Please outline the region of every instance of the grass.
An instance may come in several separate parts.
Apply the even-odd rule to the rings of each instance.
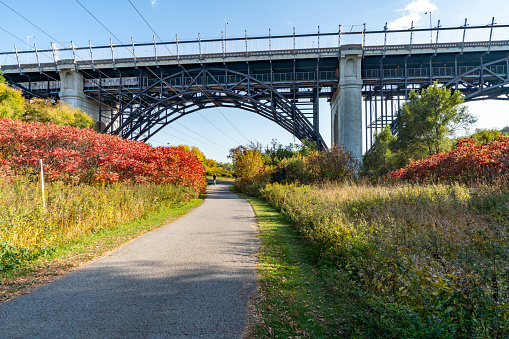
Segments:
[[[184,214],[201,203],[202,199],[197,199],[196,192],[193,188],[171,185],[142,185],[116,184],[104,186],[100,185],[72,185],[54,182],[45,184],[46,198],[46,209],[42,205],[40,185],[20,176],[11,181],[0,180],[0,302],[7,300],[20,293],[25,293],[38,284],[48,281],[131,240]]]
[[[133,221],[151,213],[155,213],[168,206],[177,206],[197,196],[191,188],[168,185],[140,185],[118,184],[104,186],[72,185],[55,182],[46,184],[46,209],[42,206],[40,186],[19,176],[14,182],[0,182],[0,271],[13,268],[25,261],[33,259],[41,255],[46,255],[56,247],[86,235],[114,227],[122,223]]]
[[[20,294],[24,294],[41,284],[49,282],[91,260],[100,257],[126,243],[150,231],[174,221],[202,203],[204,199],[194,199],[184,204],[176,206],[167,206],[154,213],[147,214],[135,221],[122,224],[83,236],[70,242],[59,245],[52,252],[45,256],[41,256],[34,260],[25,262],[21,265],[11,270],[0,271],[0,303],[10,300]]]
[[[301,294],[286,288],[294,284],[285,281],[290,272],[298,272],[306,266],[312,269],[303,276],[312,285],[321,286],[314,294],[327,297],[326,303],[313,305],[314,311],[330,308],[332,317],[323,314],[326,323],[336,324],[335,332],[329,332],[330,336],[369,338],[495,338],[509,336],[509,272],[507,268],[509,264],[509,196],[507,189],[487,186],[474,189],[462,186],[411,186],[379,187],[356,185],[318,187],[273,184],[261,190],[261,196],[285,214],[296,231],[291,237],[301,237],[299,248],[285,249],[287,239],[281,242],[265,264],[261,264],[260,275],[270,283],[261,286],[262,291],[276,289],[272,298],[267,291],[268,306],[275,307],[289,302],[296,308],[296,313],[261,308],[261,314],[292,314],[290,322],[296,321],[304,332],[291,335],[307,335],[308,328],[299,320],[301,316],[308,317],[311,311],[299,307],[299,302],[293,304],[292,296]],[[284,231],[262,232],[262,237],[268,245]],[[319,338],[324,333],[316,332],[311,335]],[[307,290],[305,285],[299,284],[298,289]],[[296,284],[301,278],[291,278]],[[277,293],[285,295],[278,300]],[[283,220],[275,218],[277,224]]]
[[[342,308],[330,302],[329,292],[319,270],[310,259],[307,247],[301,238],[290,225],[289,220],[269,205],[261,200],[241,193],[236,193],[243,198],[250,202],[256,214],[260,233],[259,237],[262,245],[258,253],[259,294],[255,300],[254,322],[250,327],[245,337],[252,338],[302,338],[306,337],[317,338],[341,337],[344,320]],[[346,301],[342,306],[349,307]]]

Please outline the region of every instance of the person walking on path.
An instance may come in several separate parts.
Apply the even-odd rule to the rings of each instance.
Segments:
[[[214,172],[213,177],[214,186],[215,184],[216,186],[216,182],[217,176]]]
[[[246,326],[247,308],[249,297],[256,287],[256,252],[259,246],[256,231],[255,216],[249,203],[229,191],[229,184],[223,183],[207,188],[206,200],[201,205],[177,221],[146,234],[99,259],[48,284],[41,286],[29,293],[0,305],[0,338],[223,338],[241,338]]]

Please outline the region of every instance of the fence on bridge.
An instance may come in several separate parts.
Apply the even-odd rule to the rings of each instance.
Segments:
[[[180,41],[177,36],[171,41],[156,41],[154,36],[152,43],[136,43],[131,39],[130,43],[115,43],[110,39],[109,45],[93,46],[91,42],[85,47],[75,46],[72,41],[67,45],[52,43],[49,49],[37,49],[36,43],[32,46],[26,46],[29,50],[18,50],[15,44],[13,52],[0,52],[1,66],[17,66],[21,68],[30,65],[55,64],[62,60],[72,60],[76,63],[104,60],[135,59],[151,58],[180,60],[209,57],[250,56],[270,54],[279,55],[286,53],[305,53],[327,49],[337,49],[346,44],[360,44],[365,52],[385,52],[399,49],[428,48],[469,47],[484,44],[488,47],[509,43],[509,25],[495,24],[493,19],[490,24],[469,26],[466,19],[464,25],[451,27],[441,26],[439,20],[436,27],[428,28],[414,28],[399,30],[386,29],[369,31],[365,29],[353,31],[354,26],[346,27],[339,25],[338,32],[320,33],[320,28],[316,33],[296,34],[284,35],[272,35],[269,29],[269,34],[260,36],[248,36],[246,31],[245,37],[225,37],[209,39],[201,39],[200,33],[196,39]]]

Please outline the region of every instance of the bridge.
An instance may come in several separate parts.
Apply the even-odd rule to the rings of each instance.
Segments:
[[[211,107],[234,107],[258,114],[276,123],[300,139],[314,140],[320,148],[328,147],[320,134],[319,117],[319,98],[326,98],[331,104],[332,144],[343,145],[359,158],[372,143],[374,135],[394,120],[398,108],[406,99],[410,90],[424,88],[435,82],[463,92],[467,101],[488,99],[509,100],[509,41],[493,37],[509,37],[508,25],[500,25],[470,26],[465,19],[465,25],[458,27],[437,26],[432,28],[411,28],[407,30],[388,30],[386,25],[382,31],[342,31],[340,25],[338,32],[304,34],[270,35],[212,39],[180,40],[176,35],[175,41],[143,43],[115,44],[81,47],[52,45],[52,49],[38,50],[35,44],[33,50],[0,53],[1,70],[11,85],[21,89],[27,97],[33,96],[63,100],[90,113],[97,122],[98,130],[133,139],[146,141],[167,125],[188,114]]]

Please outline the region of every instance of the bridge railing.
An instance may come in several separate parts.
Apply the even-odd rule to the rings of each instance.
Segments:
[[[296,72],[294,77],[294,73],[278,73],[268,74],[253,74],[252,77],[259,81],[264,83],[285,84],[296,82],[300,83],[304,82],[315,83],[317,75],[316,72]],[[118,78],[92,79],[84,79],[84,87],[85,91],[98,89],[99,85],[103,88],[118,88],[122,83],[122,88],[127,89],[139,89],[140,77],[123,77],[122,79]],[[213,78],[209,76],[206,79],[206,85],[213,85],[218,83],[226,85],[229,84],[238,84],[245,78],[241,76],[232,74],[227,76],[223,75],[218,75]],[[193,78],[188,76],[183,77],[174,77],[165,80],[165,85],[173,86],[177,87],[189,85],[193,82]],[[29,82],[20,83],[20,85],[33,91],[48,91],[48,81]],[[335,78],[335,72],[329,71],[319,71],[319,78],[320,82],[325,82],[329,83],[337,81]],[[144,86],[149,86],[157,83],[160,79],[156,79],[144,77],[142,80]],[[50,91],[56,90],[60,90],[60,81],[49,81],[49,87]]]
[[[198,59],[203,59],[212,55],[216,57],[236,55],[271,55],[281,51],[309,50],[319,54],[322,49],[338,49],[347,44],[361,44],[366,51],[385,51],[395,49],[430,48],[436,47],[447,48],[449,43],[458,48],[481,46],[489,48],[502,44],[506,44],[509,37],[509,25],[500,25],[493,23],[480,26],[468,26],[465,20],[465,26],[445,27],[439,25],[431,28],[415,28],[396,30],[386,29],[368,31],[364,29],[353,31],[341,26],[337,32],[300,34],[249,36],[229,38],[201,39],[200,35],[194,39],[180,41],[177,36],[174,41],[158,42],[154,40],[148,43],[136,43],[132,40],[128,43],[111,43],[100,46],[93,46],[77,47],[71,41],[71,46],[66,46],[54,44],[48,49],[37,49],[35,44],[28,50],[19,50],[15,47],[14,51],[0,53],[0,66],[17,66],[21,68],[38,66],[48,64],[55,64],[62,60],[70,60],[75,63],[105,60],[153,58],[161,58],[168,57],[179,59],[188,56]]]
[[[433,67],[431,71],[428,67],[414,68],[407,68],[406,73],[407,71],[406,78],[415,79],[423,78],[428,79],[431,75],[435,78],[452,78],[460,74],[464,74],[470,71],[468,75],[470,77],[478,78],[480,74],[481,70],[474,66],[459,66],[456,68],[452,66],[442,66],[438,67]],[[367,80],[371,79],[376,80],[382,78],[385,80],[394,79],[405,79],[405,68],[392,68],[382,70],[378,69],[362,70],[362,79]],[[491,72],[491,74],[485,74],[486,77],[495,76],[504,78],[508,75],[506,65],[490,65],[485,68]]]

